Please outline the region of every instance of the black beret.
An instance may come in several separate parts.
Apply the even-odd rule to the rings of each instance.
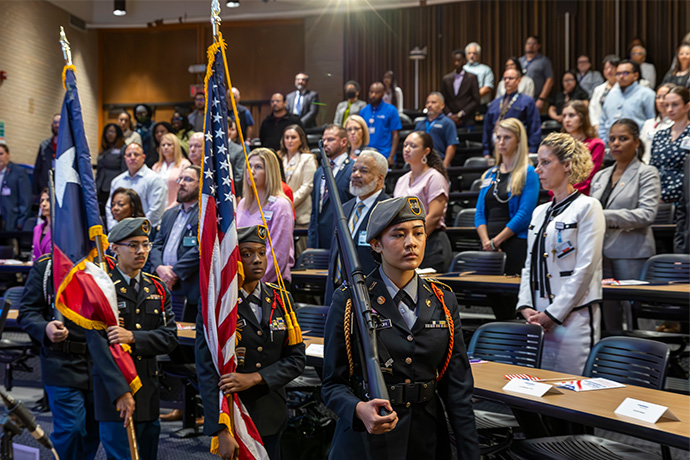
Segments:
[[[257,243],[261,244],[266,245],[267,231],[266,227],[262,225],[257,225],[249,227],[241,227],[237,229],[238,237],[238,244],[245,243]]]
[[[114,226],[108,235],[108,241],[111,243],[117,243],[123,240],[131,237],[144,236],[149,237],[151,229],[151,225],[148,219],[144,218],[125,218]]]
[[[399,223],[414,220],[420,220],[425,221],[425,210],[418,198],[414,196],[401,197],[393,198],[379,202],[372,210],[367,227],[367,242],[378,237],[390,226]]]

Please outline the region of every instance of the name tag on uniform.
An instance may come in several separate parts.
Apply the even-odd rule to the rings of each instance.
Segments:
[[[565,241],[565,242],[558,244],[555,248],[556,253],[556,257],[560,259],[575,251],[575,248],[570,241]]]
[[[267,222],[270,221],[271,221],[273,215],[273,211],[270,211],[264,210],[264,216]]]
[[[425,328],[448,328],[448,325],[447,321],[443,320],[441,321],[432,321],[424,325]]]
[[[358,245],[361,246],[371,246],[367,243],[366,238],[366,231],[361,231],[359,232]]]
[[[390,319],[382,319],[377,322],[375,329],[378,330],[387,329],[392,327],[392,323]]]
[[[197,242],[197,238],[194,236],[185,236],[183,239],[183,247],[192,247],[196,246]]]
[[[681,143],[681,148],[688,150],[690,150],[690,138],[688,137],[686,137]]]
[[[242,328],[246,326],[246,320],[243,318],[238,318],[236,327],[238,328]]]
[[[5,186],[3,187],[2,188],[2,192],[1,190],[2,196],[10,196],[11,194],[11,190],[9,187]]]
[[[121,310],[126,308],[126,302],[122,301],[120,302],[118,302],[118,309],[120,309]]]
[[[270,330],[273,331],[277,331],[286,330],[286,326],[283,318],[276,318],[271,322],[270,326]]]

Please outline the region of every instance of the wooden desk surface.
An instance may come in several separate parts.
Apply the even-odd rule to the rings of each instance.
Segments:
[[[535,397],[502,390],[508,381],[504,375],[516,373],[526,373],[534,377],[546,379],[563,377],[568,380],[582,377],[539,369],[534,369],[511,365],[488,362],[472,365],[476,395],[504,402],[514,407],[520,408],[635,436],[687,450],[690,445],[690,397],[673,393],[629,385],[624,388],[579,392],[562,389],[563,394],[548,395],[543,397]],[[653,424],[614,414],[615,410],[627,396],[632,398],[669,407],[681,421],[662,420]]]

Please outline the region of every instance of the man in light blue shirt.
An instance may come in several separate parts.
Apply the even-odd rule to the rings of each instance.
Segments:
[[[121,187],[134,189],[140,197],[144,213],[154,228],[159,225],[167,203],[167,184],[160,176],[144,164],[146,158],[143,148],[140,144],[133,142],[127,146],[125,153],[125,160],[128,170],[114,178],[111,183],[110,196],[106,205],[106,213],[108,228],[112,229],[117,223],[113,216],[111,209],[113,191]]]
[[[369,104],[362,109],[359,114],[367,123],[370,139],[368,147],[374,148],[388,159],[389,165],[393,166],[399,141],[399,130],[403,128],[396,108],[390,104],[383,101],[384,89],[383,83],[375,82],[370,86],[369,93]]]
[[[427,118],[418,122],[415,126],[415,131],[423,131],[427,133],[432,137],[434,149],[438,151],[444,160],[444,167],[448,168],[454,158],[459,141],[455,124],[443,113],[445,106],[444,96],[439,92],[431,92],[426,100]]]
[[[614,122],[623,118],[633,119],[641,129],[646,120],[655,117],[655,92],[648,88],[640,86],[638,82],[640,74],[639,64],[629,60],[622,60],[616,68],[616,77],[618,85],[613,87],[605,99],[599,124],[598,133],[600,138],[607,143],[609,129]]]
[[[480,45],[474,41],[465,46],[465,54],[468,62],[464,65],[463,69],[477,76],[479,86],[480,102],[483,105],[490,103],[492,99],[492,93],[494,89],[494,75],[492,70],[488,65],[480,63],[481,49]]]

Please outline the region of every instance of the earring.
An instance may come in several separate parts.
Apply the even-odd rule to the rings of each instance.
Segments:
[[[422,163],[425,164],[428,162],[426,154],[421,160]]]

